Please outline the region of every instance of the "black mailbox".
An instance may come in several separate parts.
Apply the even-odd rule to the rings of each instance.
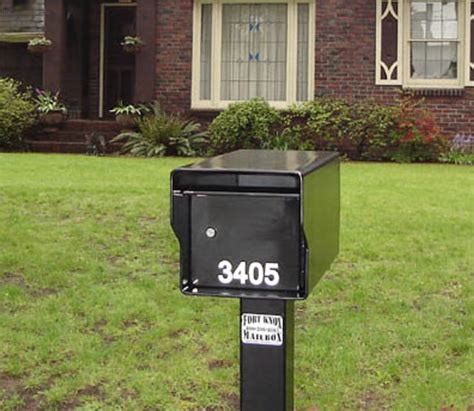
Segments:
[[[181,249],[181,289],[184,294],[246,298],[296,300],[305,299],[328,268],[338,253],[339,242],[340,186],[339,161],[337,153],[323,152],[240,150],[174,170],[172,174],[172,226],[179,240]]]

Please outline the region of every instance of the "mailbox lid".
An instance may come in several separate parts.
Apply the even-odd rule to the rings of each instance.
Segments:
[[[321,151],[300,151],[290,150],[286,151],[268,150],[239,150],[230,153],[206,159],[188,166],[186,168],[194,170],[221,170],[244,171],[253,171],[274,173],[283,172],[296,172],[305,175],[322,166],[330,162],[338,156],[337,153]]]
[[[301,193],[302,180],[306,175],[332,161],[338,155],[330,152],[294,151],[253,150],[240,150],[234,152],[211,158],[174,170],[172,174],[172,190],[199,190],[243,192],[247,191],[260,192]]]

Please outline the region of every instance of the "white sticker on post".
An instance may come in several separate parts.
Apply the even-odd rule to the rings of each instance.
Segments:
[[[274,346],[283,346],[283,317],[281,316],[268,315],[264,314],[252,314],[242,314],[241,323],[241,338],[243,344],[250,344]]]

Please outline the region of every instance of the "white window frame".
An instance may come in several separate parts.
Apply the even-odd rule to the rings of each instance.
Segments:
[[[383,0],[376,0],[376,74],[376,85],[400,85],[406,89],[449,89],[462,88],[466,86],[474,86],[474,81],[470,81],[470,69],[471,65],[469,60],[471,44],[470,43],[470,23],[474,16],[471,16],[471,2],[474,0],[459,0],[460,11],[459,22],[458,68],[458,79],[412,79],[410,75],[410,33],[411,21],[410,10],[411,0],[391,0],[398,3],[398,60],[397,65],[399,70],[399,74],[397,80],[389,80],[381,78],[382,68],[381,56],[382,30],[381,6]]]
[[[406,0],[408,4],[404,8],[404,16],[403,35],[404,39],[403,50],[403,85],[407,88],[420,88],[424,89],[431,88],[435,88],[439,89],[444,88],[451,89],[464,87],[464,82],[465,70],[462,68],[466,66],[465,53],[465,45],[466,41],[465,32],[466,3],[470,3],[468,1],[458,0],[459,10],[458,32],[457,61],[458,66],[456,79],[415,79],[411,78],[410,69],[410,62],[411,38],[410,34],[411,30],[411,0]],[[434,39],[433,42],[441,42],[443,39]]]
[[[287,82],[286,87],[286,101],[269,101],[270,106],[283,109],[296,102],[297,88],[297,44],[298,34],[297,30],[298,4],[309,4],[309,28],[308,33],[309,37],[308,68],[308,99],[312,99],[314,95],[315,51],[315,0],[195,0],[193,16],[193,44],[192,67],[192,88],[191,109],[219,110],[224,109],[236,100],[228,101],[220,99],[221,85],[221,58],[222,36],[222,4],[244,4],[277,3],[288,4]],[[211,100],[200,100],[200,70],[201,40],[201,12],[203,4],[212,4],[212,22],[211,87]]]

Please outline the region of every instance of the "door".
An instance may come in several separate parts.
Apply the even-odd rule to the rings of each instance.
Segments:
[[[102,87],[101,88],[101,100],[99,109],[100,117],[105,117],[110,115],[110,111],[120,100],[125,104],[133,103],[135,76],[135,56],[124,51],[121,44],[125,36],[134,36],[136,33],[136,7],[133,5],[109,5],[105,4],[102,8],[102,45],[101,68]]]
[[[269,292],[288,291],[296,292],[300,284],[302,267],[301,261],[300,206],[298,195],[292,194],[280,195],[248,193],[231,194],[201,193],[191,197],[190,217],[191,221],[191,264],[192,282],[198,284],[200,288],[207,287]]]

